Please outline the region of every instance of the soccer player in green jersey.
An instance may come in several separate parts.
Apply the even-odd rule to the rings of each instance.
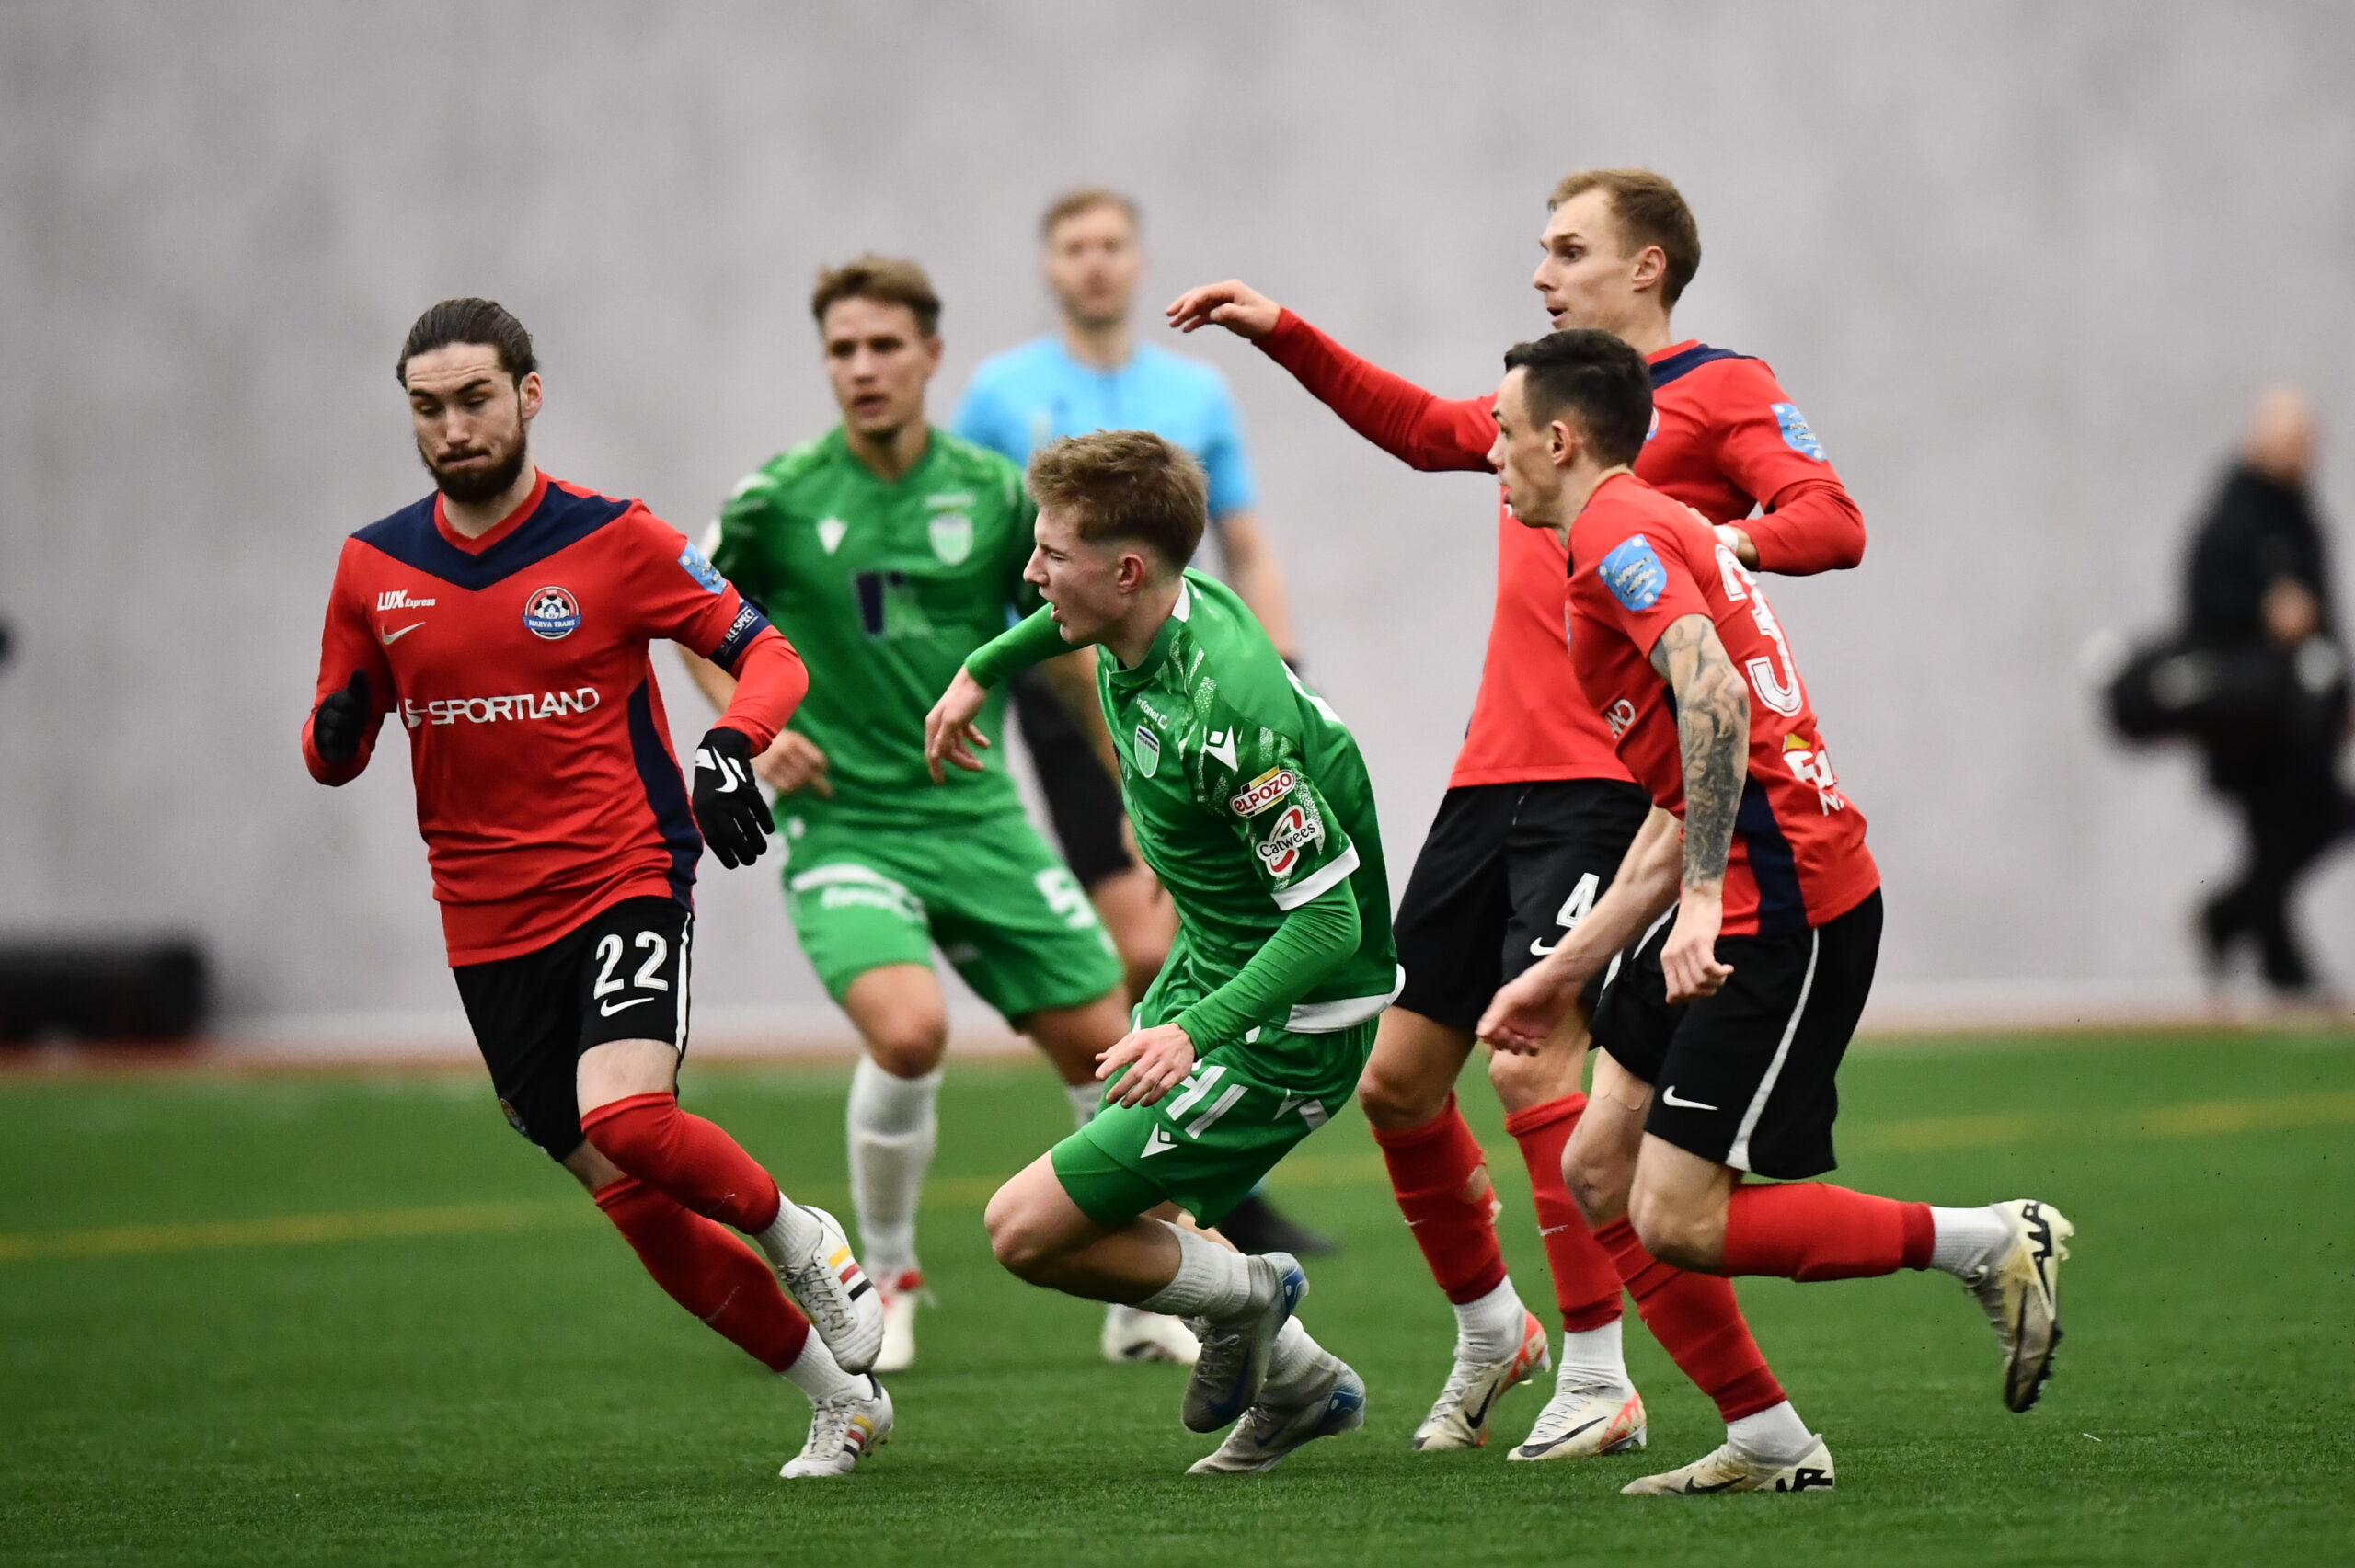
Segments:
[[[926,424],[925,389],[939,361],[938,297],[914,263],[869,257],[821,274],[811,303],[842,424],[760,467],[726,501],[707,551],[718,569],[792,637],[810,672],[811,694],[754,765],[776,795],[787,911],[805,954],[865,1043],[846,1106],[851,1185],[864,1255],[886,1304],[886,1339],[877,1364],[902,1369],[914,1359],[913,1313],[920,1283],[914,1211],[936,1139],[935,1111],[948,1018],[930,956],[936,944],[974,990],[1051,1058],[1082,1119],[1096,1108],[1095,1059],[1126,1031],[1122,970],[1083,890],[1027,818],[1011,777],[996,766],[935,788],[923,761],[926,706],[965,658],[1034,601],[1020,576],[1030,549],[1033,509],[1012,462]],[[1179,1323],[1128,1317],[1113,1335],[1126,1358],[1189,1359],[1196,1348]],[[1077,705],[1093,718],[1093,685],[1084,659],[1062,661]],[[698,685],[722,704],[733,683],[712,663],[688,657]]]
[[[1040,508],[1027,576],[1047,605],[968,658],[926,722],[926,761],[979,773],[994,692],[1011,673],[1079,647],[1098,647],[1097,687],[1138,847],[1177,906],[1179,934],[1125,1036],[1103,1054],[1097,1076],[1110,1079],[1104,1110],[999,1189],[985,1215],[995,1256],[1019,1277],[1071,1294],[1186,1316],[1203,1345],[1180,1412],[1189,1430],[1237,1429],[1196,1471],[1265,1471],[1303,1442],[1362,1425],[1365,1387],[1351,1368],[1314,1344],[1293,1314],[1307,1282],[1292,1253],[1247,1256],[1175,1219],[1179,1209],[1212,1226],[1292,1148],[1349,1100],[1369,1053],[1375,1020],[1400,987],[1373,792],[1356,740],[1327,704],[1297,681],[1240,597],[1207,575],[1185,569],[1207,521],[1203,472],[1190,456],[1150,432],[1117,431],[1062,440],[1033,457],[1028,482]]]

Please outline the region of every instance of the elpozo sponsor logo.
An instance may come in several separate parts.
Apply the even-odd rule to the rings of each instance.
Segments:
[[[601,696],[594,686],[583,686],[571,691],[427,700],[403,699],[402,713],[407,728],[415,729],[427,725],[446,726],[462,723],[483,724],[519,721],[542,721],[588,713],[600,707]]]
[[[1229,798],[1229,808],[1239,817],[1249,818],[1266,811],[1292,792],[1298,784],[1297,775],[1291,770],[1281,766],[1267,771],[1252,780],[1240,791]]]

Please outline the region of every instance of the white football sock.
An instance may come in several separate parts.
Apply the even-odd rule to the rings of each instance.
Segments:
[[[1265,1387],[1272,1391],[1315,1368],[1324,1352],[1296,1316],[1287,1320],[1272,1348]]]
[[[1103,1085],[1094,1082],[1082,1084],[1066,1085],[1065,1090],[1077,1125],[1084,1127],[1092,1120],[1101,1104]]]
[[[1933,1206],[1930,1210],[1934,1224],[1934,1244],[1930,1266],[1965,1277],[1994,1261],[2014,1238],[2010,1224],[1993,1207],[1948,1208]]]
[[[1564,1332],[1557,1351],[1557,1388],[1592,1387],[1630,1388],[1632,1384],[1625,1366],[1622,1350],[1622,1320],[1616,1318],[1601,1327],[1586,1331]]]
[[[850,1397],[869,1397],[869,1382],[865,1377],[848,1373],[840,1367],[813,1328],[810,1333],[798,1357],[778,1375],[797,1385],[814,1402],[822,1399]]]
[[[750,1237],[774,1268],[783,1269],[803,1257],[819,1245],[823,1231],[816,1219],[781,1192],[778,1213],[766,1229]]]
[[[940,1069],[915,1079],[895,1078],[863,1054],[855,1070],[846,1111],[851,1186],[865,1266],[871,1277],[889,1282],[917,1269],[914,1231],[918,1197],[935,1150],[937,1129],[934,1108],[942,1079]]]
[[[1814,1444],[1814,1438],[1787,1399],[1773,1407],[1728,1423],[1729,1439],[1743,1452],[1758,1459],[1786,1464],[1804,1457]]]
[[[1180,1252],[1178,1272],[1169,1284],[1137,1304],[1146,1310],[1180,1316],[1197,1316],[1214,1322],[1240,1315],[1249,1305],[1252,1292],[1251,1272],[1245,1255],[1210,1241],[1192,1230],[1158,1220],[1177,1238]]]
[[[1461,1359],[1493,1362],[1510,1359],[1520,1348],[1527,1312],[1508,1277],[1480,1299],[1453,1306],[1458,1328],[1457,1356]]]

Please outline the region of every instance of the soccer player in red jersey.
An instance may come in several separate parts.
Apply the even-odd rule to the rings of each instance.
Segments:
[[[1640,1243],[1663,1263],[1692,1271],[1821,1281],[1937,1266],[1962,1279],[1993,1321],[2005,1349],[2005,1404],[2020,1412],[2036,1402],[2061,1334],[2055,1279],[2073,1226],[2035,1199],[1947,1210],[1803,1180],[1833,1169],[1834,1075],[1869,991],[1883,920],[1879,884],[1862,816],[1841,791],[1791,649],[1753,574],[1706,522],[1631,472],[1654,417],[1649,369],[1637,350],[1607,332],[1574,328],[1512,349],[1494,408],[1494,459],[1515,516],[1565,542],[1570,569],[1568,640],[1576,681],[1654,805],[1637,845],[1579,932],[1498,994],[1478,1028],[1500,1047],[1537,1047],[1554,1036],[1605,954],[1642,933],[1594,1010],[1594,1105],[1571,1140],[1568,1164],[1581,1209],[1593,1225],[1630,1217]],[[1626,1486],[1632,1494],[1809,1490],[1833,1485],[1832,1461],[1818,1436],[1782,1448],[1734,1437],[1695,1463]]]
[[[1480,689],[1453,777],[1401,901],[1396,925],[1407,989],[1384,1020],[1360,1096],[1412,1232],[1459,1319],[1454,1368],[1415,1438],[1418,1448],[1484,1445],[1496,1401],[1548,1354],[1544,1330],[1513,1291],[1498,1242],[1484,1153],[1455,1106],[1453,1087],[1476,1042],[1475,1025],[1498,988],[1563,942],[1608,886],[1648,807],[1594,713],[1557,692],[1564,647],[1565,555],[1551,533],[1519,526],[1499,501],[1497,596]],[[1761,361],[1674,336],[1671,313],[1700,262],[1697,225],[1673,184],[1645,170],[1574,172],[1556,187],[1534,281],[1555,325],[1602,327],[1638,349],[1650,365],[1659,418],[1637,463],[1639,475],[1718,523],[1747,563],[1790,574],[1855,566],[1863,553],[1862,520],[1798,411]],[[1561,1459],[1641,1444],[1645,1419],[1620,1355],[1620,1287],[1676,1363],[1712,1398],[1735,1434],[1806,1435],[1740,1320],[1730,1287],[1651,1260],[1624,1221],[1590,1235],[1561,1176],[1560,1155],[1583,1110],[1584,1034],[1575,1024],[1536,1054],[1494,1053],[1488,1072],[1529,1173],[1564,1331],[1556,1392],[1513,1459]],[[1493,436],[1490,396],[1446,401],[1372,365],[1239,281],[1192,290],[1169,308],[1180,329],[1218,324],[1256,343],[1369,440],[1420,470],[1487,470]]]
[[[831,1215],[787,1201],[768,1173],[719,1127],[679,1108],[675,1087],[688,1036],[692,879],[706,840],[725,865],[749,864],[764,851],[769,817],[750,769],[808,689],[801,659],[681,534],[636,501],[613,499],[549,479],[531,464],[527,433],[543,398],[530,337],[494,302],[459,298],[432,306],[411,328],[397,364],[420,454],[437,491],[345,540],[329,599],[316,701],[301,743],[313,777],[340,786],[366,768],[387,716],[407,730],[418,811],[459,993],[508,1120],[580,1181],[675,1301],[810,1395],[815,1408],[809,1442],[784,1476],[842,1475],[890,1435],[891,1402],[867,1370],[881,1343],[881,1306]],[[647,647],[655,637],[681,642],[736,676],[735,698],[698,747],[692,795],[673,756]]]

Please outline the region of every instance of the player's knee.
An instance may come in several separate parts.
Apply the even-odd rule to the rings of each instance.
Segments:
[[[1656,1259],[1680,1269],[1707,1271],[1715,1265],[1706,1218],[1654,1194],[1639,1190],[1629,1196],[1627,1215],[1641,1244]]]
[[[1603,1226],[1622,1217],[1627,1209],[1627,1173],[1603,1156],[1604,1151],[1590,1147],[1582,1149],[1575,1137],[1562,1152],[1562,1172],[1566,1185],[1590,1228]]]
[[[876,1064],[891,1076],[905,1079],[922,1078],[939,1065],[945,1053],[948,1032],[946,1014],[913,1009],[870,1024],[867,1030],[867,1047]]]
[[[998,1190],[985,1209],[984,1224],[994,1259],[1012,1275],[1029,1282],[1035,1282],[1055,1255],[1051,1239],[1011,1182]]]
[[[1423,1126],[1445,1109],[1449,1086],[1443,1083],[1435,1086],[1417,1082],[1412,1076],[1387,1070],[1379,1063],[1371,1063],[1358,1084],[1357,1095],[1361,1109],[1372,1126],[1388,1130]]]

